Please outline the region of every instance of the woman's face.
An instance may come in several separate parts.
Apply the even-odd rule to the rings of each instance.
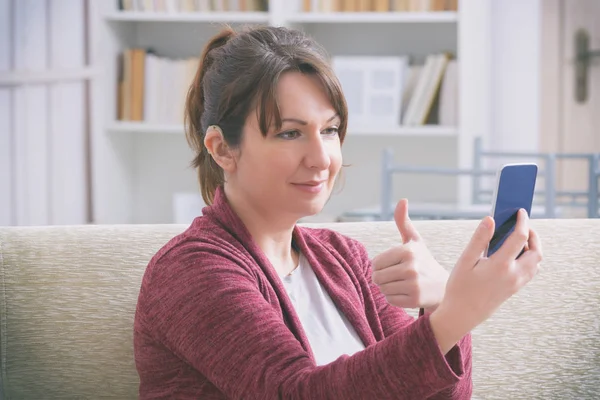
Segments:
[[[276,95],[283,126],[278,131],[272,126],[265,138],[260,131],[256,113],[251,112],[246,122],[240,147],[236,157],[235,171],[228,177],[228,184],[232,184],[245,200],[262,212],[297,219],[320,212],[329,198],[342,163],[341,145],[338,130],[341,121],[331,104],[317,77],[296,72],[288,72],[282,75],[277,86]]]

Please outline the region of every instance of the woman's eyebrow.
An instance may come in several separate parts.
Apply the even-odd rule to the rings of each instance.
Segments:
[[[302,125],[306,125],[309,124],[305,121],[300,119],[294,118],[283,118],[282,120],[282,124],[284,122],[292,122],[297,123]],[[338,114],[335,114],[327,120],[327,124],[328,123],[332,121],[336,118],[339,117]]]

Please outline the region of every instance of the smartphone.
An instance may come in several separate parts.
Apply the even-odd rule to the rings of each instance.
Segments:
[[[507,237],[512,233],[516,224],[518,210],[522,208],[526,210],[527,214],[530,216],[533,202],[536,180],[537,180],[538,166],[534,163],[517,163],[503,165],[497,173],[496,184],[493,197],[492,216],[495,222],[495,230],[493,236],[488,245],[486,256],[490,256],[496,252],[502,245]],[[519,255],[523,254],[523,249]]]

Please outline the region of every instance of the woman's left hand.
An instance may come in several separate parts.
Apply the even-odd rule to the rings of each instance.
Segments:
[[[416,229],[412,224],[408,215],[408,203],[406,199],[401,199],[395,209],[394,218],[404,244],[392,248],[380,254],[373,259],[373,282],[378,285],[389,303],[395,306],[405,308],[423,308],[427,311],[433,311],[440,303],[444,296],[446,284],[449,274],[433,257]]]

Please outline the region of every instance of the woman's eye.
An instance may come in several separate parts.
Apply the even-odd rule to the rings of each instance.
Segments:
[[[324,134],[332,136],[336,135],[340,132],[339,131],[337,127],[330,127],[332,128],[328,128],[323,131]]]
[[[277,135],[280,137],[284,139],[293,139],[299,136],[299,131],[287,131],[279,134]]]

